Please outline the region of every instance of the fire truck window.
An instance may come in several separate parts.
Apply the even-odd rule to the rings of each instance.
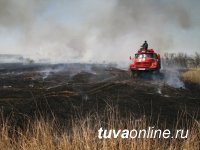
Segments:
[[[136,53],[135,58],[155,58],[157,57],[153,55],[155,54],[137,54]]]
[[[136,53],[135,58],[143,58],[143,54],[137,54]]]
[[[143,54],[141,54],[137,57],[139,58],[143,58]]]
[[[153,58],[153,54],[145,54],[145,58]]]

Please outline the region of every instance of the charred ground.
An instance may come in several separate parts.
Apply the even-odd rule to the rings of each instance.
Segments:
[[[161,120],[165,121],[169,124],[173,124],[175,121],[179,112],[186,112],[188,117],[195,116],[200,119],[199,111],[200,105],[200,96],[199,89],[179,88],[170,87],[164,79],[165,72],[161,73],[159,78],[153,76],[152,78],[140,78],[134,79],[130,78],[128,71],[111,67],[107,65],[97,64],[56,64],[58,65],[42,64],[27,65],[21,64],[0,64],[0,104],[3,114],[16,124],[18,124],[27,118],[34,118],[35,115],[44,115],[55,116],[61,121],[66,120],[73,116],[97,113],[103,117],[104,111],[106,107],[113,106],[118,109],[122,117],[127,114],[132,114],[138,117],[144,115],[152,116],[156,120],[159,115]]]

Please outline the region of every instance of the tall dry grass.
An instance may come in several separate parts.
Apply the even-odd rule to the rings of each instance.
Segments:
[[[104,113],[104,117],[97,114],[91,114],[86,117],[77,116],[67,121],[69,125],[61,127],[56,121],[50,121],[43,118],[37,119],[33,122],[29,121],[23,129],[16,127],[9,123],[9,121],[2,118],[0,132],[0,149],[15,150],[21,149],[24,150],[52,150],[56,149],[73,150],[85,150],[83,149],[93,150],[97,149],[104,150],[129,149],[136,150],[150,150],[155,149],[168,150],[166,149],[172,150],[177,149],[196,150],[200,149],[199,141],[200,129],[200,124],[197,120],[193,119],[193,121],[186,120],[182,123],[186,124],[186,128],[189,129],[189,135],[187,139],[172,139],[146,138],[124,139],[120,138],[114,139],[115,138],[107,139],[99,139],[97,130],[101,127],[108,129],[135,129],[133,128],[145,129],[152,125],[150,116],[149,118],[144,116],[136,119],[132,114],[127,117],[120,117],[117,109],[113,108],[108,108]],[[174,129],[179,128],[177,127],[180,122],[179,118],[174,126]],[[159,128],[163,128],[165,129],[167,128],[166,124]],[[158,119],[158,124],[153,124],[157,127],[159,123]]]
[[[191,69],[183,73],[182,76],[185,81],[188,81],[193,83],[200,84],[200,68],[194,68],[192,69]]]

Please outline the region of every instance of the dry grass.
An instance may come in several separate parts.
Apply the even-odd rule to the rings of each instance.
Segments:
[[[188,81],[194,83],[200,84],[200,68],[194,68],[196,69],[191,69],[186,72],[182,74],[182,76],[185,81]]]
[[[52,150],[56,149],[73,150],[82,150],[87,149],[92,150],[96,149],[109,150],[123,149],[142,150],[140,149],[147,150],[157,149],[166,150],[178,149],[193,150],[200,150],[199,142],[199,138],[200,130],[199,123],[195,120],[192,122],[186,122],[187,126],[189,130],[189,137],[186,139],[163,139],[153,138],[149,139],[145,138],[125,139],[120,138],[114,139],[115,138],[107,139],[99,139],[97,135],[98,135],[98,129],[101,127],[109,129],[132,129],[137,128],[144,129],[150,126],[150,118],[148,119],[145,117],[140,118],[140,123],[135,125],[135,118],[131,116],[127,118],[123,118],[119,117],[118,112],[111,109],[106,111],[104,117],[100,119],[99,115],[90,115],[85,118],[79,117],[69,120],[69,127],[61,127],[54,121],[50,122],[43,119],[37,120],[33,122],[29,122],[23,130],[15,127],[10,124],[9,125],[9,121],[2,121],[0,131],[0,145],[1,149],[6,149],[13,150],[17,149],[28,150]],[[165,129],[167,128],[164,126],[162,127]],[[176,130],[176,124],[174,128]]]

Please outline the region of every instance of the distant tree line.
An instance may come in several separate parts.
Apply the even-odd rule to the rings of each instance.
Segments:
[[[190,67],[195,68],[200,67],[200,53],[196,52],[194,53],[196,54],[189,56],[188,54],[184,53],[165,53],[162,57],[162,64],[165,66],[170,66],[174,65],[185,68],[192,68]]]

